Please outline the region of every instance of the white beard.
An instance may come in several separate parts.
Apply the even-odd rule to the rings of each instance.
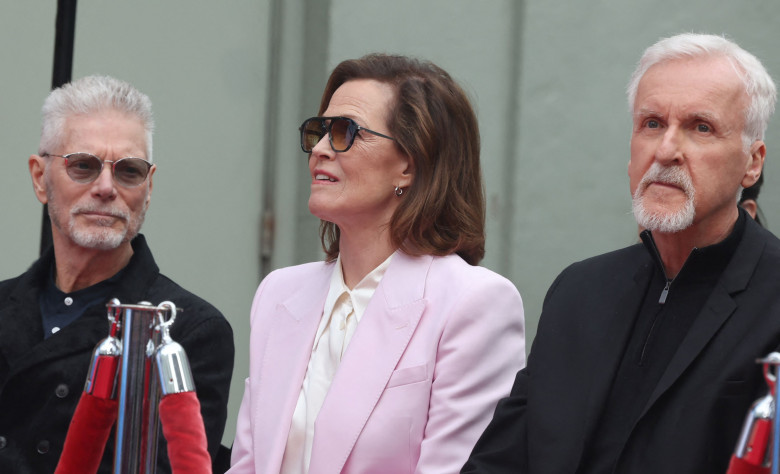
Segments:
[[[82,247],[100,250],[110,250],[118,248],[120,245],[133,239],[140,230],[145,218],[146,207],[136,214],[119,209],[94,204],[84,205],[77,205],[70,209],[68,221],[64,223],[59,220],[59,209],[56,197],[49,191],[53,188],[49,184],[47,191],[49,214],[52,224],[63,234],[69,237],[73,242]],[[87,227],[77,225],[76,218],[79,213],[96,211],[107,213],[115,218],[125,221],[126,225],[120,229],[115,229],[109,226],[114,219],[107,218],[105,222],[97,221],[97,227],[93,226]]]
[[[75,215],[79,212],[86,210],[84,206],[80,206],[71,210],[71,217],[68,223],[68,229],[71,239],[78,245],[82,247],[103,250],[117,249],[120,245],[133,239],[137,234],[145,218],[145,210],[141,210],[138,215],[130,215],[129,213],[112,210],[112,216],[123,218],[127,224],[123,229],[115,229],[107,226],[98,228],[87,229],[77,227],[75,221]]]
[[[634,193],[632,206],[634,215],[638,225],[648,230],[666,233],[673,233],[681,231],[692,225],[695,215],[695,191],[690,176],[681,167],[675,166],[664,167],[655,162],[645,174]],[[677,185],[682,188],[686,196],[686,200],[682,207],[675,211],[659,211],[651,212],[646,209],[644,193],[649,182],[660,182]]]

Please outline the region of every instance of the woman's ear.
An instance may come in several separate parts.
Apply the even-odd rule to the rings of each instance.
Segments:
[[[412,185],[414,174],[414,160],[407,156],[405,156],[405,167],[400,176],[398,186],[402,188],[407,188]]]

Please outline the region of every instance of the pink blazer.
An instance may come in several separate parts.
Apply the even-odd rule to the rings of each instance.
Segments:
[[[457,255],[413,257],[399,251],[393,258],[351,340],[316,421],[309,474],[365,473],[457,473],[492,416],[497,401],[508,394],[516,373],[525,363],[523,306],[519,293],[510,281],[482,267],[470,266]],[[333,265],[319,262],[274,271],[259,285],[251,311],[250,368],[238,420],[230,473],[279,474],[291,422],[329,286]]]

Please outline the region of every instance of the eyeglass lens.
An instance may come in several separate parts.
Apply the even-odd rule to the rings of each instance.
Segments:
[[[85,153],[74,153],[66,156],[66,169],[69,176],[75,181],[81,183],[86,183],[94,181],[100,175],[104,162],[99,158],[93,155]],[[115,162],[109,162],[112,166],[113,176],[117,183],[126,187],[134,187],[139,185],[144,182],[148,174],[150,167],[149,163],[142,159],[129,157],[120,159]]]
[[[341,152],[348,150],[353,143],[357,129],[356,124],[351,120],[347,118],[339,118],[327,119],[317,117],[306,120],[301,130],[303,150],[309,154],[316,145],[326,134],[330,133],[330,142],[334,151]]]

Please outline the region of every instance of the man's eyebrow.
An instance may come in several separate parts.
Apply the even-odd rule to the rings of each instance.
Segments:
[[[694,120],[715,121],[718,121],[718,115],[709,111],[697,111],[686,114],[683,118],[687,121]],[[641,108],[632,115],[635,117],[663,117],[664,115],[655,109],[649,108]]]
[[[649,108],[645,107],[643,107],[636,111],[633,115],[633,116],[638,117],[659,116],[663,116],[664,115],[654,109]]]
[[[718,120],[718,116],[712,112],[706,111],[700,112],[693,112],[686,115],[686,119],[691,120],[701,120],[710,122]]]

